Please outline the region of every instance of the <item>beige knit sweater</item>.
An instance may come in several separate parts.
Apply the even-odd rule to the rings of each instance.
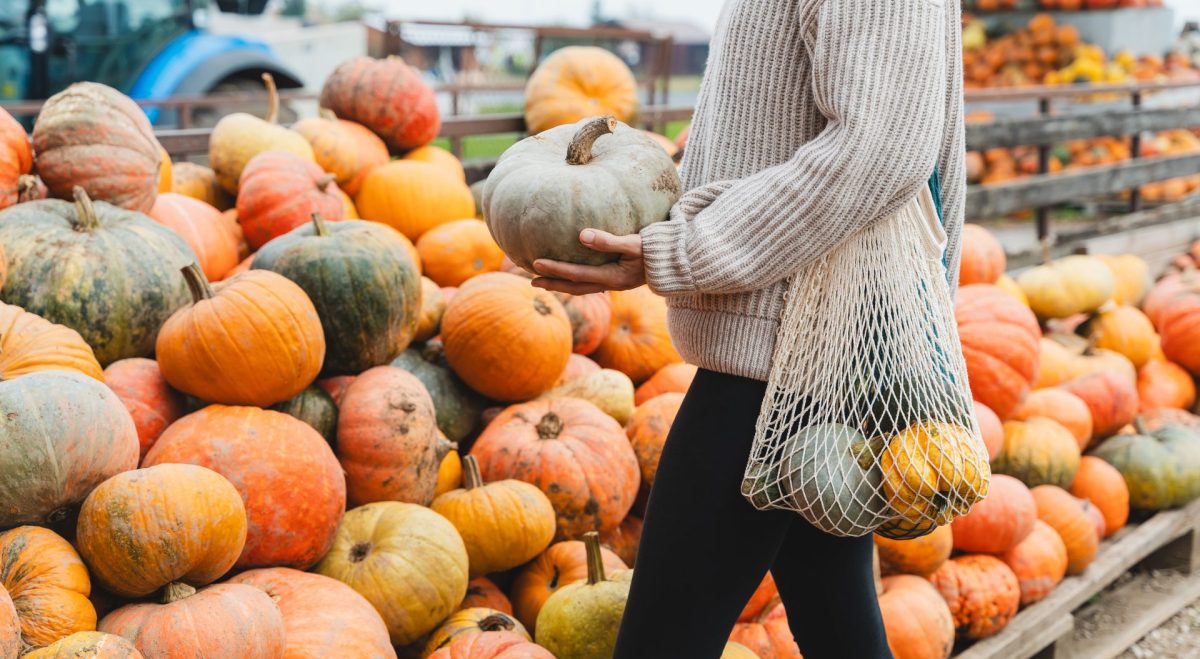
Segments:
[[[888,214],[919,191],[939,163],[952,284],[956,284],[965,189],[959,3],[955,0],[727,0],[717,25],[682,165],[685,193],[666,220],[641,231],[649,287],[668,299],[671,336],[684,359],[705,369],[767,380],[788,277],[867,224]]]

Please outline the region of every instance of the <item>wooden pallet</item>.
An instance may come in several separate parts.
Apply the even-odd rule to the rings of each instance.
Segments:
[[[1140,524],[1123,529],[1103,543],[1094,561],[1083,574],[1067,578],[1045,599],[1023,610],[999,634],[975,643],[956,655],[957,659],[1070,659],[1080,657],[1115,656],[1192,600],[1191,593],[1200,587],[1200,499],[1183,508],[1158,513]],[[1077,647],[1075,640],[1075,620],[1073,614],[1128,571],[1173,570],[1198,576],[1187,580],[1173,593],[1163,597],[1129,625],[1106,635],[1104,640]],[[1123,585],[1108,596],[1129,596],[1134,586]],[[1085,654],[1098,645],[1104,647],[1101,655]]]

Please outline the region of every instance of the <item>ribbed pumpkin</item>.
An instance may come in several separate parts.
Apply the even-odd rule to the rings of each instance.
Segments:
[[[1025,307],[1029,308],[1029,301],[1027,297],[1016,281],[1004,274],[995,282],[995,286],[1007,295]]]
[[[440,147],[432,145],[426,145],[412,150],[403,155],[402,159],[429,163],[439,167],[459,180],[466,182],[465,172],[461,162],[454,154]]]
[[[450,367],[445,358],[443,344],[437,340],[431,340],[420,346],[410,347],[393,360],[391,365],[409,372],[422,382],[432,399],[437,418],[437,427],[452,441],[462,441],[473,434],[479,425],[480,414],[486,406],[486,401],[463,383]]]
[[[980,429],[981,436],[987,449],[989,460],[994,460],[1003,448],[1004,435],[1002,423],[997,415],[988,407],[977,401],[973,401],[976,416]],[[1090,415],[1088,419],[1090,424]]]
[[[63,638],[52,644],[23,655],[24,659],[143,659],[143,656],[131,642],[119,636],[95,631],[82,631]]]
[[[478,577],[469,581],[466,595],[460,607],[462,609],[482,607],[497,610],[512,615],[513,611],[512,604],[506,595],[488,577]]]
[[[1158,343],[1158,337],[1150,320],[1137,308],[1129,306],[1116,306],[1109,309],[1100,311],[1081,326],[1078,331],[1093,341],[1095,347],[1114,351],[1125,356],[1138,368],[1150,361]]]
[[[949,606],[958,637],[969,639],[979,639],[994,635],[1005,627],[1017,612],[1020,599],[1020,591],[1018,579],[1010,568],[996,557],[985,555],[969,555],[950,559],[928,578]]]
[[[144,358],[130,358],[111,363],[104,371],[105,382],[120,399],[130,414],[135,426],[140,446],[140,455],[144,455],[167,427],[184,414],[184,396],[171,388],[162,377],[157,362]]]
[[[52,323],[19,307],[0,302],[0,381],[10,380],[23,375],[48,370],[66,370],[79,372],[98,380],[104,380],[104,375],[91,348],[76,331],[68,327]]]
[[[196,266],[184,267],[183,276],[191,290],[194,302],[171,316],[163,326],[157,340],[157,358],[164,378],[178,390],[206,401],[264,407],[293,397],[313,382],[319,372],[325,351],[325,340],[316,309],[301,287],[278,274],[264,270],[251,270],[212,287]]]
[[[60,199],[72,199],[74,187],[82,187],[91,198],[131,210],[146,212],[153,206],[157,191],[162,152],[146,114],[132,100],[111,87],[93,82],[78,82],[51,97],[40,109],[32,134],[36,168],[51,194]]]
[[[76,632],[95,630],[96,612],[88,598],[91,592],[91,583],[86,568],[75,550],[67,541],[48,529],[30,526],[22,526],[0,533],[0,588],[7,591],[19,619],[21,641],[30,648],[46,646]]]
[[[1172,298],[1164,304],[1160,318],[1160,328],[1163,352],[1167,359],[1180,365],[1194,375],[1200,374],[1200,294],[1188,293],[1181,293]]]
[[[565,368],[571,351],[571,327],[565,311],[552,294],[531,287],[525,279],[506,273],[488,273],[472,279],[461,287],[449,303],[442,321],[442,333],[447,361],[458,375],[472,388],[490,398],[503,401],[512,401],[528,399],[552,388]]]
[[[643,526],[643,522],[641,518],[630,513],[617,527],[600,533],[601,544],[615,553],[628,565],[632,565],[636,562],[636,558]]]
[[[523,568],[514,581],[510,591],[514,610],[517,617],[528,630],[536,632],[536,622],[543,604],[550,595],[564,586],[587,579],[588,561],[584,541],[573,540],[555,543],[533,561]],[[602,547],[599,552],[606,572],[610,572],[629,569],[627,565],[614,553]]]
[[[625,372],[638,386],[667,365],[683,361],[672,343],[667,329],[665,301],[645,287],[630,290],[610,292],[612,311],[610,330],[591,357],[602,366]]]
[[[1095,257],[1105,264],[1113,274],[1114,285],[1113,301],[1119,305],[1140,305],[1154,284],[1148,265],[1144,260],[1132,253],[1118,256],[1106,255],[1099,255]]]
[[[345,208],[332,174],[327,174],[313,162],[294,154],[282,151],[265,151],[253,157],[246,165],[241,175],[237,200],[237,218],[250,249],[258,249],[273,239],[312,221],[313,213],[318,213],[326,220],[332,222],[343,219]]]
[[[556,385],[561,386],[575,381],[597,372],[601,370],[601,367],[588,357],[574,353],[568,358],[568,364]]]
[[[102,366],[125,357],[149,356],[153,352],[156,334],[166,318],[187,302],[187,290],[177,270],[195,259],[193,252],[177,234],[140,213],[126,211],[102,202],[93,203],[81,187],[74,204],[54,199],[21,204],[0,212],[0,241],[6,248],[8,272],[0,297],[46,319],[75,329],[89,343]]]
[[[635,391],[635,404],[640,405],[661,394],[670,392],[679,393],[686,393],[698,370],[696,366],[684,363],[672,363],[663,367],[647,380],[639,385]]]
[[[273,77],[268,73],[263,73],[263,78],[268,96],[268,110],[265,120],[240,112],[227,115],[221,118],[214,127],[209,138],[209,162],[216,175],[218,183],[230,194],[239,194],[239,182],[245,168],[252,158],[265,151],[286,151],[309,161],[314,159],[313,151],[307,140],[299,134],[275,123],[278,115],[278,97]]]
[[[316,568],[317,572],[346,583],[370,601],[385,621],[393,645],[404,645],[414,642],[437,627],[458,605],[465,595],[468,579],[468,557],[462,539],[449,521],[429,509],[413,504],[389,501],[368,504],[348,511],[338,531],[333,547]]]
[[[564,397],[578,398],[589,401],[621,424],[629,422],[634,412],[634,388],[631,380],[624,373],[611,369],[601,369],[550,390],[540,395],[537,399],[546,399]]]
[[[366,176],[354,198],[355,207],[363,217],[389,225],[398,230],[411,240],[416,241],[427,231],[439,225],[461,219],[474,217],[474,200],[468,186],[434,165],[418,161],[396,160],[372,169]]]
[[[1125,356],[1110,350],[1100,349],[1089,345],[1088,340],[1078,336],[1053,333],[1041,339],[1037,381],[1034,385],[1036,389],[1058,386],[1071,380],[1102,371],[1112,371],[1132,383],[1136,382],[1137,370]]]
[[[1006,268],[1006,256],[1003,246],[987,229],[975,224],[964,224],[962,231],[961,264],[959,278],[960,286],[980,283],[994,285],[1003,274]]]
[[[1152,360],[1139,369],[1137,388],[1139,404],[1139,412],[1145,412],[1161,409],[1190,409],[1196,401],[1196,386],[1190,374],[1180,366],[1168,361]]]
[[[765,659],[801,659],[801,655],[790,629],[784,607],[777,598],[772,601],[757,615],[749,620],[738,622],[733,629],[728,640],[741,644]]]
[[[622,60],[607,50],[589,46],[568,46],[557,50],[540,63],[525,85],[525,118],[529,133],[536,134],[557,126],[574,123],[584,118],[599,115],[611,115],[624,122],[631,121],[637,110],[637,84],[632,72]]]
[[[470,452],[478,459],[481,472],[486,480],[513,478],[534,484],[547,494],[557,514],[557,539],[574,539],[591,530],[608,530],[618,525],[632,507],[639,483],[639,468],[636,456],[620,425],[593,405],[580,399],[562,398],[515,405],[505,410],[483,431]]]
[[[508,613],[488,608],[463,608],[454,613],[431,634],[425,646],[424,652],[427,657],[444,648],[461,638],[488,632],[511,632],[527,640],[531,640],[523,625]]]
[[[1031,532],[1037,517],[1037,509],[1028,487],[1014,477],[994,473],[990,482],[987,497],[973,506],[968,514],[957,518],[952,523],[954,548],[964,552],[1000,554],[1008,551],[1021,542]]]
[[[390,643],[386,626],[370,602],[344,583],[323,575],[302,572],[289,568],[266,568],[244,572],[232,578],[229,583],[249,585],[265,592],[279,608],[286,632],[286,659],[322,659],[339,656],[367,659],[394,659],[396,654]]]
[[[323,112],[321,117],[301,119],[291,128],[306,139],[313,148],[314,158],[321,169],[335,175],[338,186],[350,195],[354,194],[370,169],[388,162],[389,158],[387,146],[380,138],[364,126],[356,122],[338,119],[330,113]]]
[[[557,657],[571,657],[581,659],[609,659],[615,648],[617,634],[628,596],[632,571],[622,571],[606,574],[597,532],[590,532],[584,535],[584,540],[588,570],[586,580],[562,586],[547,598],[537,616],[536,641]]]
[[[1142,309],[1161,332],[1163,325],[1162,314],[1168,303],[1181,294],[1194,294],[1200,292],[1200,275],[1194,267],[1189,267],[1180,272],[1170,273],[1164,276],[1155,283],[1143,301]]]
[[[29,138],[23,126],[14,119],[7,111],[0,109],[0,210],[17,203],[19,195],[21,177],[30,173],[33,162],[33,154]]]
[[[1059,319],[1096,310],[1112,298],[1115,288],[1115,282],[1111,270],[1101,261],[1091,256],[1073,255],[1026,270],[1017,278],[1017,282],[1028,298],[1032,309],[1041,318],[1052,318]]]
[[[557,294],[571,323],[573,335],[573,350],[575,354],[588,355],[595,351],[610,330],[610,326],[612,311],[610,298],[606,292],[578,296],[563,294]]]
[[[1053,528],[1064,542],[1068,556],[1067,574],[1074,575],[1082,573],[1095,557],[1100,539],[1085,508],[1089,503],[1073,496],[1062,488],[1052,485],[1041,485],[1031,490],[1037,505],[1039,519]]]
[[[975,398],[990,408],[1002,419],[1007,418],[1027,393],[1037,374],[1040,331],[1035,317],[1028,309],[994,286],[983,284],[962,286],[957,292],[955,314],[972,392]]]
[[[439,333],[440,323],[446,307],[446,300],[442,294],[442,289],[435,283],[427,277],[421,276],[421,306],[414,341],[419,342],[427,341]]]
[[[1018,544],[1000,557],[1012,570],[1017,577],[1020,589],[1020,602],[1023,607],[1046,597],[1064,578],[1068,564],[1068,556],[1065,544],[1054,528],[1040,520],[1035,520],[1032,532]]]
[[[240,659],[277,659],[286,655],[286,627],[279,609],[266,593],[247,584],[224,583],[199,590],[185,584],[173,584],[166,589],[161,603],[140,603],[127,605],[107,615],[100,623],[99,630],[129,639],[146,659],[164,659],[183,656],[200,657],[236,657]]]
[[[1135,383],[1113,371],[1101,371],[1061,384],[1062,388],[1083,400],[1091,412],[1093,423],[1093,441],[1113,435],[1134,420],[1138,410],[1138,399]]]
[[[339,407],[337,453],[346,474],[348,499],[354,505],[379,501],[399,501],[427,505],[433,500],[438,475],[437,428],[433,402],[424,386],[411,374],[392,366],[380,366],[364,372],[348,387]]]
[[[395,151],[404,152],[427,144],[436,137],[440,129],[440,117],[432,89],[423,81],[418,71],[396,56],[380,59],[361,56],[343,62],[326,79],[321,91],[320,105],[333,111],[338,117],[362,124],[378,135]]]
[[[485,483],[474,456],[468,455],[463,460],[463,487],[441,495],[432,501],[431,508],[449,520],[458,530],[467,549],[471,578],[517,567],[535,558],[549,546],[555,535],[555,512],[549,499],[536,487],[526,482],[510,479]]]
[[[1105,521],[1104,537],[1108,537],[1123,527],[1128,519],[1130,507],[1130,494],[1122,473],[1099,457],[1089,455],[1082,458],[1074,480],[1070,488],[1070,493],[1076,497],[1088,500],[1100,511]]]
[[[426,659],[554,659],[554,655],[543,648],[512,632],[502,631],[492,631],[476,634],[471,634],[459,639],[431,655]]]
[[[992,469],[997,474],[1006,474],[1014,477],[1030,487],[1049,483],[1068,488],[1077,471],[1080,459],[1080,449],[1070,432],[1053,420],[1043,417],[1032,417],[1025,421],[1009,421],[1004,423],[1005,441],[1002,451],[992,462]]]
[[[195,163],[184,161],[173,165],[172,170],[172,192],[186,196],[206,203],[223,212],[235,207],[235,199],[217,183],[215,172],[209,167]]]
[[[286,414],[302,421],[315,430],[331,447],[335,446],[338,417],[338,409],[331,395],[319,386],[315,384],[310,386],[292,398],[274,405],[270,409]]]
[[[626,428],[626,433],[637,457],[643,482],[647,487],[652,486],[662,450],[671,427],[683,401],[683,394],[675,393],[666,393],[647,401],[636,409]]]
[[[207,277],[214,280],[220,279],[239,262],[237,237],[233,234],[217,209],[206,203],[180,194],[168,192],[159,195],[149,214],[151,218],[178,233],[191,248]]]
[[[340,465],[325,440],[307,424],[283,413],[248,407],[212,405],[179,420],[166,430],[141,462],[146,467],[167,463],[194,464],[212,469],[230,481],[238,490],[245,503],[247,522],[246,542],[236,565],[240,569],[273,566],[309,568],[328,551],[345,508],[346,486]]]
[[[909,575],[898,575],[884,578],[881,583],[882,591],[879,596],[879,607],[884,623],[888,644],[895,659],[948,659],[953,649],[955,632],[955,622],[947,604],[937,589],[924,579]]]
[[[103,483],[90,494],[82,506],[76,531],[76,546],[91,570],[91,576],[112,593],[126,597],[144,597],[173,581],[199,586],[213,582],[227,572],[237,561],[246,539],[247,520],[245,506],[236,488],[220,474],[196,465],[164,464],[118,474]],[[145,556],[156,556],[155,562],[145,562]]]
[[[432,228],[422,234],[416,244],[423,268],[423,273],[440,286],[460,286],[469,279],[485,272],[499,271],[503,253],[493,239],[487,227],[482,221],[472,218],[452,221]]]
[[[874,535],[874,542],[879,556],[882,575],[909,574],[925,577],[937,570],[950,556],[953,546],[953,535],[950,525],[938,527],[928,534],[917,538],[902,540],[891,539],[878,535]]]
[[[1200,442],[1193,430],[1170,424],[1150,432],[1139,423],[1143,431],[1135,434],[1121,434],[1107,440],[1094,450],[1094,454],[1116,468],[1123,476],[1129,491],[1130,506],[1142,510],[1160,510],[1181,505],[1200,495],[1200,462],[1197,451],[1200,447]]]
[[[407,347],[416,331],[421,306],[420,269],[410,258],[406,239],[394,231],[373,222],[358,220],[330,223],[317,215],[307,223],[263,246],[255,257],[251,268],[273,271],[296,283],[306,294],[315,308],[324,333],[326,347],[322,375],[356,374],[375,366],[386,364]]]
[[[7,659],[16,659],[21,653],[23,649],[20,624],[16,610],[11,598],[4,587],[0,584],[0,657]]]
[[[1013,413],[1011,417],[1013,421],[1026,421],[1034,417],[1042,417],[1054,420],[1070,432],[1081,450],[1086,448],[1091,438],[1093,429],[1091,412],[1086,403],[1077,396],[1061,388],[1051,387],[1030,392],[1021,404]]]
[[[0,480],[0,529],[24,523],[45,524],[61,520],[97,486],[112,476],[136,467],[139,454],[137,432],[128,413],[117,396],[95,379],[71,371],[43,371],[0,382],[0,407],[5,413],[0,418],[0,435],[6,439],[0,445],[0,472],[6,476]]]

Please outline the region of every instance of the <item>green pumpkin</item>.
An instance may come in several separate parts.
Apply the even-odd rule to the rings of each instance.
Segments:
[[[264,245],[254,257],[251,268],[271,270],[292,280],[306,292],[317,310],[326,338],[326,353],[321,376],[357,374],[372,367],[388,363],[407,347],[415,334],[421,307],[419,268],[413,262],[404,238],[396,231],[375,222],[354,220],[326,223],[316,216],[313,222],[298,227]]]
[[[789,439],[781,455],[783,488],[791,494],[790,506],[794,506],[805,518],[819,528],[842,535],[864,535],[887,520],[889,507],[880,493],[882,478],[866,439],[860,432],[841,424],[828,423],[805,427]]]
[[[1111,437],[1092,452],[1113,466],[1123,475],[1129,490],[1131,507],[1144,510],[1160,510],[1183,505],[1200,495],[1200,437],[1182,426],[1165,426],[1154,431],[1135,434],[1121,434]]]
[[[619,571],[609,577],[605,575],[598,534],[590,532],[584,535],[588,564],[588,580],[565,586],[554,592],[543,604],[536,621],[536,642],[557,657],[576,659],[610,659],[613,655],[617,634],[628,596],[632,570]]]
[[[77,331],[94,350],[97,360],[104,366],[120,359],[152,356],[159,328],[172,313],[192,301],[179,269],[197,260],[193,252],[177,233],[138,212],[125,210],[103,202],[92,202],[81,188],[76,187],[76,201],[42,200],[16,205],[0,212],[0,240],[8,258],[8,274],[0,294],[2,300]]]
[[[338,409],[331,395],[319,386],[311,385],[292,398],[273,405],[270,409],[284,413],[305,422],[316,430],[332,447],[336,447],[336,434],[338,414]]]
[[[473,435],[479,426],[482,412],[488,406],[488,401],[465,385],[449,366],[444,357],[442,342],[431,339],[422,346],[409,348],[392,361],[391,365],[409,372],[422,382],[433,400],[438,427],[449,440],[459,442]]]

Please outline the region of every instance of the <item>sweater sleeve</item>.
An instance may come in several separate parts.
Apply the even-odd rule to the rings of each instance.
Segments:
[[[659,294],[732,293],[759,289],[802,269],[866,225],[898,208],[926,183],[935,164],[944,132],[946,83],[945,0],[823,0],[806,17],[805,41],[812,63],[812,84],[818,109],[828,118],[824,130],[785,162],[699,195],[708,205],[693,215],[677,208],[671,219],[642,229],[643,251],[649,286]]]

